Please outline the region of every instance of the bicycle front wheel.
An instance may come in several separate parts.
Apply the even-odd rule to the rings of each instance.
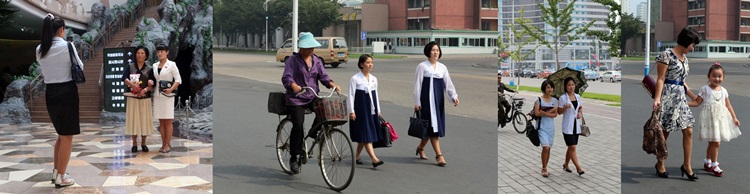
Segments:
[[[518,133],[523,133],[526,131],[526,127],[528,119],[527,118],[525,114],[518,112],[517,112],[513,115],[512,119],[513,125],[515,129]]]
[[[353,178],[355,168],[354,157],[354,150],[352,149],[351,142],[347,135],[340,130],[329,126],[325,127],[330,129],[325,135],[324,140],[320,143],[319,152],[319,163],[322,175],[327,185],[332,189],[336,191],[341,191],[348,187]]]
[[[291,154],[290,150],[290,136],[292,128],[292,123],[290,118],[284,118],[277,127],[276,133],[276,141],[275,145],[278,161],[282,169],[285,173],[292,174],[291,170],[285,161],[286,159],[290,158]]]

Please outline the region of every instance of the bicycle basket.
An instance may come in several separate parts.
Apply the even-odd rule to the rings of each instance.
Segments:
[[[271,92],[269,93],[268,102],[268,111],[269,113],[273,113],[281,115],[283,115],[287,114],[286,98],[284,93],[282,92]]]
[[[314,101],[316,115],[323,121],[334,122],[342,124],[348,121],[348,114],[346,102],[346,96],[332,96],[330,97],[321,97]]]
[[[517,109],[520,109],[518,110],[522,109],[523,103],[523,101],[518,101],[515,105]]]

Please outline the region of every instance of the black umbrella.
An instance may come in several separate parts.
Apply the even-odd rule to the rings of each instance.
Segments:
[[[574,91],[581,96],[585,90],[588,86],[586,82],[585,75],[583,72],[569,68],[570,67],[566,67],[549,75],[547,79],[553,83],[555,87],[554,91],[552,95],[553,97],[558,98],[565,93],[565,84],[563,83],[566,78],[571,77],[575,80],[576,86]]]

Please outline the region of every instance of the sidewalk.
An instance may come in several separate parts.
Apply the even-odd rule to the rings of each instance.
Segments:
[[[51,123],[35,123],[31,125],[0,125],[0,193],[156,193],[212,193],[213,189],[212,176],[213,144],[172,137],[172,151],[166,154],[157,152],[161,145],[161,139],[158,132],[148,136],[147,142],[150,152],[131,153],[132,139],[124,134],[124,127],[102,126],[91,124],[81,124],[81,134],[73,137],[73,150],[67,171],[77,183],[72,186],[58,189],[50,182],[53,165],[53,149],[57,136]]]
[[[555,136],[551,151],[550,159],[547,168],[550,173],[549,179],[541,176],[541,147],[534,147],[525,135],[517,133],[510,123],[503,128],[498,128],[498,193],[621,193],[621,139],[620,108],[593,104],[589,100],[585,100],[586,107],[584,114],[593,134],[589,137],[579,137],[579,143],[577,147],[577,155],[581,166],[586,173],[580,177],[575,172],[575,168],[571,161],[568,167],[572,169],[574,173],[569,173],[562,170],[562,166],[567,148],[561,132],[562,115],[555,118]],[[528,114],[538,94],[522,91],[517,97],[525,98],[523,112]]]

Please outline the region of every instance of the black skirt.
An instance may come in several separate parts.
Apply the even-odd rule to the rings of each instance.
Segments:
[[[46,84],[46,97],[45,95],[47,109],[49,116],[58,135],[75,135],[80,134],[79,105],[79,97],[77,85],[72,81],[70,82],[50,84]]]

